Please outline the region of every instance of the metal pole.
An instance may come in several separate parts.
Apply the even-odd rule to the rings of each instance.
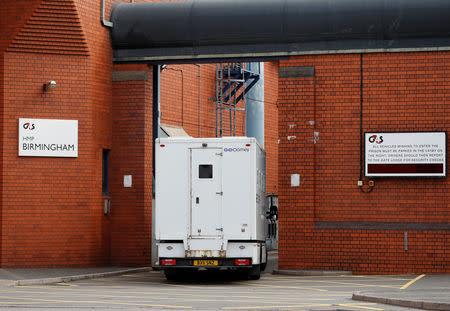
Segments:
[[[152,148],[153,152],[152,157],[153,179],[155,183],[155,140],[159,137],[160,119],[160,65],[154,65],[153,68],[153,121],[152,128],[153,134]]]
[[[196,64],[198,67],[198,77],[199,81],[198,92],[198,137],[201,137],[201,66],[200,64]]]
[[[219,69],[219,64],[216,64],[216,135],[214,136],[218,137],[218,108],[220,99],[220,95],[218,89],[219,91],[219,82],[220,84],[219,77],[219,73],[220,67]]]
[[[105,19],[105,0],[101,0],[101,21],[103,26],[111,28],[113,27],[113,23]]]

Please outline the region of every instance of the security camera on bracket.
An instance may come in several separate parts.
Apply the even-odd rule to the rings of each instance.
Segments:
[[[55,86],[56,88],[56,82],[52,80],[48,81],[48,82],[43,84],[43,90],[44,92],[52,90]]]

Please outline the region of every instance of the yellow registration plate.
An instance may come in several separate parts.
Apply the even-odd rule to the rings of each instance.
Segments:
[[[194,260],[194,266],[218,266],[218,260]]]

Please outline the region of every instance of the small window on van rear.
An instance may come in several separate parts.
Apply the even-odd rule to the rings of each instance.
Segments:
[[[206,164],[203,164],[199,165],[199,178],[202,179],[212,179],[213,177],[213,165]]]

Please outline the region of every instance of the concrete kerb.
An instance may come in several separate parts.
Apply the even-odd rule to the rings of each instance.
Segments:
[[[328,270],[286,270],[282,269],[284,270],[275,270],[274,269],[273,274],[283,275],[300,276],[332,276],[346,275],[350,275],[354,274],[350,271]]]
[[[115,276],[130,273],[145,272],[152,271],[152,267],[139,267],[141,268],[136,268],[105,272],[93,273],[80,275],[57,277],[49,278],[31,279],[27,279],[7,282],[2,285],[6,286],[17,286],[40,285],[49,284],[74,281],[86,279],[91,279],[98,278]]]
[[[395,298],[391,298],[383,297],[372,295],[365,294],[358,292],[352,294],[352,299],[355,300],[370,302],[385,304],[398,306],[412,308],[427,310],[444,311],[450,311],[450,303],[440,302],[435,302],[416,300],[410,300]]]

